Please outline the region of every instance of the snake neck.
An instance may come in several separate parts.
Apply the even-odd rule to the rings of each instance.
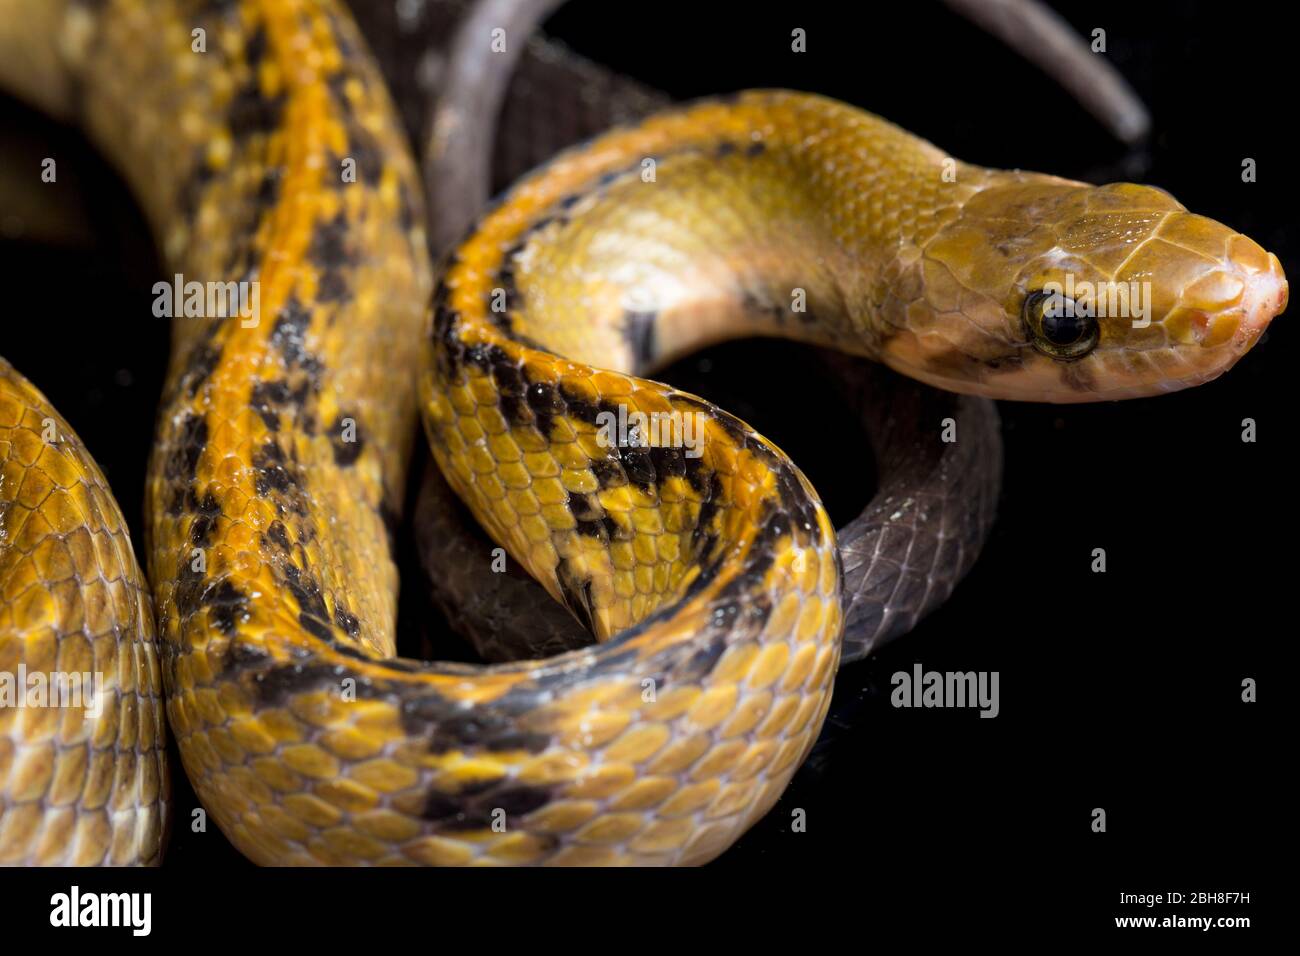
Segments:
[[[523,341],[599,367],[645,375],[691,351],[724,339],[758,335],[790,338],[876,357],[889,330],[904,322],[909,286],[919,284],[921,248],[986,181],[986,171],[956,163],[933,146],[872,115],[818,96],[764,90],[702,103],[654,118],[636,129],[611,133],[561,158],[515,188],[456,256],[457,311],[479,317],[478,336]]]

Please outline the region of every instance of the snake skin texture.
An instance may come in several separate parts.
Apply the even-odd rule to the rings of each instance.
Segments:
[[[125,521],[103,477],[80,440],[40,393],[0,358],[0,682],[0,743],[0,865],[155,864],[161,857],[169,807],[162,686],[149,592],[135,558]]]
[[[760,91],[674,110],[565,154],[515,187],[443,265],[432,297],[418,179],[393,106],[353,22],[335,2],[68,1],[0,22],[33,25],[25,68],[46,70],[45,107],[77,117],[137,191],[169,266],[191,280],[257,282],[261,310],[250,317],[178,319],[147,492],[148,540],[169,720],[194,790],[226,836],[254,862],[277,864],[409,863],[688,864],[712,860],[773,804],[819,734],[841,650],[844,572],[828,516],[797,466],[725,410],[642,376],[702,344],[735,335],[783,335],[857,353],[953,391],[1064,402],[1139,395],[1197,383],[1225,370],[1286,300],[1277,260],[1226,227],[1189,214],[1160,191],[969,167],[878,118],[816,96]],[[482,526],[601,642],[549,659],[481,667],[395,658],[396,573],[387,529],[398,516],[418,398],[434,459]],[[1027,303],[1066,267],[1123,278],[1129,265],[1150,275],[1161,299],[1150,330],[1109,321],[1089,355],[1048,354]],[[699,448],[641,433],[608,441],[599,423],[627,411],[699,421]],[[857,546],[894,558],[887,528]],[[925,499],[899,503],[890,521],[931,510]],[[4,69],[0,78],[20,91],[37,85]],[[896,626],[885,600],[879,630]]]
[[[858,409],[877,460],[878,489],[861,514],[836,532],[844,571],[844,627],[842,661],[855,661],[910,631],[926,614],[940,606],[972,567],[993,524],[1001,482],[1002,446],[997,410],[989,400],[928,389],[885,370],[863,371],[862,362],[828,352],[824,358],[849,407]],[[950,422],[955,441],[934,441],[934,424]]]
[[[840,664],[861,660],[877,648],[908,633],[926,614],[940,606],[973,565],[993,523],[1001,481],[1001,438],[996,408],[989,400],[928,389],[875,365],[827,352],[821,358],[846,405],[860,415],[877,462],[876,488],[862,513],[836,531],[843,570],[844,629]],[[416,537],[433,596],[455,630],[486,661],[504,661],[546,657],[591,644],[592,636],[529,575],[509,561],[499,573],[488,559],[494,545],[435,468],[428,468],[414,517]],[[934,424],[950,420],[958,441],[933,441]]]

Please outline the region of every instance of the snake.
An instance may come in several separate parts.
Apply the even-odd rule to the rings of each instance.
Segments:
[[[728,337],[776,336],[840,351],[862,373],[858,402],[888,402],[891,388],[937,387],[938,405],[898,424],[896,447],[922,448],[939,473],[972,450],[980,489],[990,489],[991,399],[1068,403],[1143,397],[1203,384],[1232,367],[1287,303],[1287,283],[1277,258],[1229,227],[1188,211],[1162,189],[971,166],[866,111],[810,93],[762,89],[680,105],[566,151],[512,186],[434,268],[429,256],[420,177],[381,74],[348,12],[332,0],[7,0],[0,8],[0,84],[80,127],[124,176],[149,220],[168,271],[202,282],[256,283],[259,306],[249,315],[176,317],[146,491],[147,590],[122,517],[88,452],[39,391],[5,363],[0,376],[0,670],[102,671],[101,711],[0,708],[0,862],[157,863],[171,811],[163,743],[170,731],[200,803],[235,847],[257,864],[701,864],[716,857],[771,808],[819,734],[840,660],[869,650],[851,613],[851,570],[815,488],[776,445],[718,406],[650,377],[672,359]],[[463,559],[485,567],[501,558],[528,573],[595,641],[547,658],[452,664],[397,656],[394,536],[419,420],[439,473],[495,547]],[[1059,284],[1149,289],[1143,317],[1063,307]],[[926,508],[897,499],[879,516],[870,540],[898,575],[910,565],[896,533]]]

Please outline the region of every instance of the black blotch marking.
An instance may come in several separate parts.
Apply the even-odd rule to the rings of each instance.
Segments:
[[[620,486],[628,482],[622,468],[616,459],[603,459],[593,460],[590,465],[592,471],[602,489]]]
[[[258,68],[264,59],[268,48],[267,37],[264,27],[258,26],[250,35],[245,43],[244,50],[244,59],[251,72],[255,75]]]
[[[630,446],[619,448],[623,469],[629,481],[648,494],[653,493],[657,480],[657,474],[654,464],[654,460],[648,447]]]
[[[316,295],[321,301],[341,301],[351,296],[345,273],[346,269],[355,262],[355,256],[347,247],[346,241],[349,225],[346,215],[341,210],[333,219],[319,221],[316,225],[308,251],[308,258],[321,274]]]
[[[692,489],[698,494],[702,494],[710,487],[711,481],[715,474],[704,461],[703,455],[695,457],[684,456],[683,468],[684,474]]]
[[[499,402],[506,418],[513,426],[523,426],[531,424],[534,420],[524,400],[526,388],[522,372],[505,351],[497,347],[491,347],[487,369],[490,373],[499,393]]]
[[[180,561],[176,577],[177,582],[174,599],[179,619],[184,622],[191,618],[199,606],[204,576],[202,572],[195,571],[187,554]]]
[[[726,412],[710,405],[701,400],[679,394],[675,394],[674,399],[675,404],[680,404],[689,409],[702,412],[725,432],[739,449],[744,449],[750,446],[747,427],[738,419]]]
[[[421,812],[421,817],[426,820],[438,822],[456,818],[461,812],[461,802],[453,797],[436,791],[431,790],[428,794]]]
[[[677,446],[651,446],[648,450],[652,465],[660,483],[671,477],[685,477],[686,472],[685,457],[683,450]]]
[[[273,432],[278,431],[280,426],[279,413],[281,409],[301,407],[306,398],[306,385],[302,386],[296,393],[287,383],[281,380],[257,381],[251,392],[250,405],[260,416],[268,429]]]
[[[322,274],[318,282],[316,293],[316,298],[322,302],[343,302],[351,298],[351,290],[346,278],[341,271],[331,271]]]
[[[335,623],[346,633],[355,638],[359,633],[360,627],[358,619],[353,615],[348,612],[341,606],[336,606],[335,611]]]
[[[272,207],[279,198],[279,183],[285,171],[277,166],[268,166],[265,173],[261,174],[261,182],[257,183],[257,190],[253,197],[258,205],[264,209]]]
[[[223,580],[214,587],[207,589],[202,596],[202,602],[209,607],[211,619],[222,633],[230,637],[235,631],[240,617],[247,611],[248,598],[228,581]]]
[[[529,708],[503,707],[496,704],[467,711],[456,702],[435,693],[429,693],[404,705],[401,716],[403,730],[410,736],[418,737],[427,736],[427,752],[436,755],[455,750],[482,749],[496,752],[522,750],[536,754],[544,751],[550,744],[550,736],[542,733],[521,731],[513,718]]]
[[[460,314],[448,305],[449,289],[441,279],[436,287],[432,302],[433,319],[432,339],[435,345],[436,370],[444,381],[452,381],[458,373],[465,358],[465,347],[460,341],[457,333],[460,322]]]
[[[285,583],[299,605],[299,623],[308,631],[323,640],[333,642],[334,635],[328,623],[331,619],[320,585],[310,574],[291,564],[286,564],[284,568]]]
[[[792,518],[802,529],[816,534],[817,524],[817,512],[813,501],[800,485],[794,472],[790,466],[781,463],[776,465],[777,485],[781,503],[790,514]]]
[[[334,642],[331,649],[336,653],[361,661],[374,663],[375,659],[363,651],[348,644]],[[386,659],[382,662],[386,668],[407,672],[411,672],[415,668],[408,666],[408,662],[395,658],[393,659]]]
[[[598,426],[600,416],[602,412],[608,412],[617,416],[617,406],[609,403],[590,401],[581,396],[562,388],[561,394],[569,414],[576,419],[594,427]]]
[[[594,495],[570,494],[566,505],[577,523],[576,531],[580,534],[607,542],[615,539],[619,534],[619,526],[606,512]]]
[[[330,618],[320,586],[311,576],[294,565],[290,564],[284,567],[286,584],[303,613],[310,614],[325,622]]]
[[[260,646],[247,641],[234,641],[229,645],[226,656],[227,670],[235,672],[248,668],[254,668],[266,665],[272,659],[270,653]]]
[[[342,666],[323,664],[296,663],[292,664],[276,664],[267,669],[253,674],[254,689],[259,703],[266,707],[281,706],[303,692],[320,689],[337,695],[341,679],[347,675],[347,670]],[[356,681],[355,693],[357,699],[377,699],[390,697],[389,691],[359,676]]]
[[[760,141],[755,141],[748,146],[745,151],[746,156],[752,158],[759,156],[766,150],[766,144]]]
[[[319,359],[306,348],[306,332],[311,322],[312,314],[294,295],[280,309],[269,340],[281,353],[285,361],[290,367],[299,369],[306,373],[314,388],[318,388],[323,366]]]
[[[265,135],[275,130],[280,124],[284,112],[285,98],[283,93],[268,97],[261,90],[254,71],[254,77],[235,94],[229,105],[227,113],[227,124],[235,141],[244,140],[254,135]]]
[[[504,810],[508,816],[522,816],[547,804],[550,800],[549,791],[543,788],[519,785],[505,789],[496,791],[493,795],[493,800],[496,806]]]
[[[253,465],[256,471],[255,480],[255,488],[259,496],[265,496],[271,491],[285,493],[297,487],[297,481],[294,475],[285,467],[286,461],[283,450],[274,442],[268,442],[255,452],[253,458]]]
[[[190,532],[191,543],[199,547],[205,547],[210,544],[211,534],[216,518],[220,512],[220,507],[213,494],[209,491],[197,506],[198,514],[191,525]]]
[[[697,683],[711,672],[728,646],[728,629],[725,625],[716,627],[711,621],[709,631],[701,642],[697,637],[697,645],[686,662],[677,669],[678,680],[684,683]],[[733,604],[715,610],[715,621],[718,611],[722,611],[724,618],[729,613],[734,613],[739,609]]]
[[[358,74],[345,68],[335,72],[326,78],[326,84],[338,107],[348,141],[347,156],[356,162],[357,182],[377,187],[383,168],[383,158],[373,135],[361,124],[356,105],[346,93],[347,82],[354,79],[362,80]],[[327,181],[332,188],[342,188],[348,186],[337,173],[342,157],[335,157],[327,173]],[[346,42],[341,41],[340,52]]]
[[[718,539],[718,531],[711,526],[723,504],[724,489],[719,475],[714,471],[708,478],[708,491],[701,503],[695,527],[692,532],[691,547],[696,560],[702,560],[711,552]]]
[[[268,539],[277,545],[286,555],[290,553],[292,549],[286,527],[281,520],[274,520],[268,529],[267,534]]]
[[[179,517],[186,512],[188,506],[190,511],[196,502],[192,482],[172,489],[171,496],[166,507],[168,516]]]
[[[428,750],[429,754],[439,754],[455,750],[483,749],[498,752],[521,750],[533,753],[541,753],[550,743],[549,735],[519,731],[513,722],[492,715],[485,719],[473,717],[454,717],[438,722],[429,739]]]
[[[576,529],[579,534],[607,542],[614,538],[618,531],[618,527],[609,516],[605,515],[599,518],[593,519],[575,518],[577,524]]]
[[[432,333],[435,341],[444,340],[452,334],[459,318],[458,313],[449,306],[450,291],[444,278],[440,278],[434,290],[431,300],[431,309],[433,313]]]
[[[194,477],[198,461],[207,444],[208,436],[208,427],[204,417],[187,411],[181,422],[172,452],[165,467],[165,476],[170,479],[189,479]]]
[[[549,789],[522,785],[506,788],[488,790],[480,794],[458,794],[454,796],[430,792],[421,815],[426,819],[438,822],[443,830],[452,832],[485,829],[492,825],[496,810],[504,811],[507,819],[523,816],[548,804],[552,798]]]
[[[564,414],[566,405],[555,386],[548,383],[533,383],[527,387],[525,394],[528,406],[534,418],[537,429],[545,436],[549,436],[556,417]]]
[[[492,284],[493,288],[488,291],[488,307],[486,311],[494,325],[508,336],[513,336],[513,325],[509,314],[522,308],[523,297],[518,288],[515,272],[515,260],[528,243],[531,233],[530,228],[504,253]],[[499,311],[491,308],[496,298],[496,289],[500,289],[504,294],[504,308]]]

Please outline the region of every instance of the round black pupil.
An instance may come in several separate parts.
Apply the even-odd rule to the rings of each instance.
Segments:
[[[1054,309],[1048,306],[1044,311],[1041,325],[1043,334],[1048,340],[1057,345],[1069,345],[1078,341],[1084,333],[1084,321],[1080,316],[1065,314],[1053,314],[1059,309]]]

